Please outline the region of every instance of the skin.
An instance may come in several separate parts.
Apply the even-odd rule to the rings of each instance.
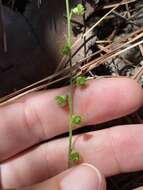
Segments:
[[[54,90],[39,92],[25,96],[25,97],[11,104],[0,108],[0,150],[1,172],[1,189],[21,189],[26,186],[30,186],[28,189],[49,189],[74,190],[73,184],[76,184],[77,190],[86,189],[91,190],[96,188],[102,190],[106,189],[105,181],[105,177],[120,173],[136,171],[143,169],[143,151],[142,147],[143,143],[143,128],[142,124],[138,125],[118,126],[111,128],[74,136],[74,146],[80,153],[82,157],[82,162],[87,164],[82,164],[76,167],[67,170],[67,158],[68,138],[53,140],[49,139],[68,131],[68,110],[60,107],[55,103],[55,96],[66,93],[67,87]],[[117,79],[102,79],[90,81],[84,89],[79,88],[75,89],[74,96],[74,112],[83,116],[83,124],[79,127],[105,122],[126,115],[138,109],[143,104],[143,91],[136,82],[130,79],[119,78]],[[82,183],[76,180],[83,179]],[[49,140],[46,144],[41,142]],[[31,185],[41,183],[36,186]],[[90,186],[85,186],[90,184]]]

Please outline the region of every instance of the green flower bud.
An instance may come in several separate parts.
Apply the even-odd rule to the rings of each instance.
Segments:
[[[74,125],[79,125],[81,122],[81,116],[77,115],[72,115],[71,120],[71,124]]]
[[[72,161],[76,161],[80,160],[80,156],[79,152],[78,152],[74,150],[72,150],[72,152],[70,154],[70,160]]]
[[[62,55],[69,55],[70,51],[70,49],[71,49],[69,45],[66,44],[61,50]]]
[[[79,16],[84,14],[84,6],[83,5],[79,3],[79,5],[78,3],[76,7],[72,9],[73,14],[78,15],[79,15]]]
[[[56,99],[57,104],[61,106],[62,107],[64,107],[66,105],[67,101],[67,97],[64,95],[59,95],[61,96],[56,96],[55,101]]]
[[[87,80],[86,77],[82,76],[80,76],[76,78],[75,81],[76,86],[80,87],[85,85]]]

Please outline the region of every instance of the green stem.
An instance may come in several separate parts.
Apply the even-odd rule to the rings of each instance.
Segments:
[[[71,48],[71,15],[70,11],[69,0],[66,0],[66,5],[67,19],[67,39],[69,47]]]
[[[69,112],[69,143],[68,147],[69,145],[68,150],[68,167],[70,168],[72,164],[70,157],[71,157],[72,147],[72,140],[73,130],[72,132],[73,128],[71,121],[70,122],[73,113],[72,112],[73,108],[72,103],[73,98],[72,100],[72,95],[70,91],[69,93],[68,100],[69,110],[70,114]]]
[[[71,167],[72,164],[70,159],[72,148],[72,140],[73,130],[73,126],[71,122],[71,118],[73,114],[73,87],[72,72],[72,61],[71,46],[71,21],[72,13],[70,11],[69,0],[66,0],[66,4],[67,20],[67,42],[70,49],[69,55],[70,69],[70,89],[68,97],[69,113],[69,140],[68,155],[68,167]]]
[[[84,45],[84,58],[86,58],[86,53],[87,49],[86,44],[86,37],[85,35],[83,39]],[[85,11],[83,15],[83,20],[84,28],[83,35],[86,31],[86,18]],[[84,0],[82,0],[82,4],[84,7],[85,9],[85,4]],[[85,63],[86,65],[86,61],[85,59]]]

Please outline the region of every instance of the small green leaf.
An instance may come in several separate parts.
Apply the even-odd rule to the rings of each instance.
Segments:
[[[79,152],[78,152],[74,150],[72,150],[70,154],[70,160],[73,161],[79,161],[80,160],[80,156]]]
[[[80,2],[79,5],[78,3],[76,7],[72,9],[72,13],[76,15],[80,15],[79,16],[84,14],[84,7]]]
[[[80,76],[76,78],[75,81],[76,86],[80,87],[85,85],[86,84],[87,78],[84,76]]]
[[[69,55],[71,47],[70,49],[70,47],[67,43],[61,50],[62,55]]]
[[[55,101],[56,99],[57,104],[61,106],[62,107],[64,107],[66,105],[67,101],[67,96],[65,95],[58,95],[60,96],[56,96]]]
[[[72,115],[71,120],[71,124],[74,125],[79,125],[81,123],[81,119],[82,120],[80,115]]]

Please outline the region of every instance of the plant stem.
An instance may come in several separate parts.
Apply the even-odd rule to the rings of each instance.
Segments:
[[[71,162],[70,155],[71,157],[72,147],[72,142],[73,126],[71,122],[71,118],[73,114],[73,88],[72,71],[72,63],[71,46],[71,21],[72,13],[70,12],[69,1],[70,0],[66,0],[66,4],[67,20],[67,42],[70,50],[69,53],[70,70],[70,90],[68,95],[68,99],[69,113],[69,139],[68,156],[68,167],[71,167],[72,163]]]
[[[71,161],[70,156],[71,158],[72,146],[72,137],[73,131],[72,133],[73,128],[72,124],[70,120],[72,116],[73,112],[72,114],[73,107],[72,109],[72,101],[73,101],[71,92],[70,90],[68,97],[69,113],[70,111],[69,116],[69,138],[68,153],[68,167],[70,168],[72,164]]]
[[[70,48],[71,50],[71,15],[70,11],[69,0],[66,0],[66,7],[67,21],[67,41]]]
[[[84,49],[84,58],[86,58],[86,53],[87,49],[86,44],[86,36],[83,37]],[[83,22],[84,28],[83,35],[86,31],[86,15],[84,11],[83,18]],[[85,9],[85,2],[86,1],[82,0],[82,4],[84,7]],[[86,59],[84,63],[85,65],[86,63]]]

